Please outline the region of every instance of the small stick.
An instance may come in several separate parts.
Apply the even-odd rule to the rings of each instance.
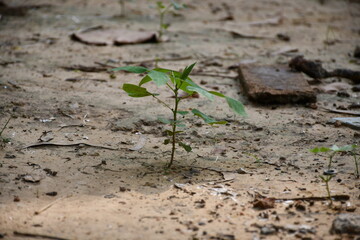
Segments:
[[[70,197],[71,196],[65,196],[60,198],[59,198],[50,203],[38,211],[35,211],[34,214],[37,215],[38,215],[43,212],[50,208],[52,206],[59,201],[65,198]]]
[[[27,237],[40,238],[44,238],[56,240],[68,240],[70,239],[58,237],[46,235],[40,234],[26,233],[22,232],[14,231],[14,235],[22,237]]]
[[[5,124],[0,132],[0,137],[7,126],[11,119],[11,115]]]
[[[91,147],[100,148],[102,148],[110,150],[120,150],[118,149],[105,146],[96,145],[85,143],[72,143],[68,144],[64,143],[58,143],[44,142],[40,142],[42,143],[37,143],[28,145],[22,148],[22,149],[31,148],[39,147],[44,146],[78,146],[83,145]]]
[[[286,198],[273,198],[276,200],[280,200],[284,201],[291,200],[297,201],[295,200],[313,201],[321,201],[328,200],[329,198],[328,196],[324,197],[318,197],[314,196],[312,197],[304,197]],[[350,196],[348,195],[333,195],[330,197],[336,201],[349,200],[350,198]]]

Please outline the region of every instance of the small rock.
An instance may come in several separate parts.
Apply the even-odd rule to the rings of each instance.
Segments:
[[[354,51],[354,55],[352,55],[356,58],[360,58],[360,46],[356,46],[355,50]]]
[[[57,192],[55,191],[53,191],[51,192],[44,193],[48,196],[56,196],[57,194]]]
[[[356,214],[340,214],[333,222],[330,232],[333,233],[340,234],[344,233],[351,234],[360,234],[360,215]]]
[[[360,92],[360,84],[356,84],[358,85],[354,85],[352,88],[352,91],[356,92]]]
[[[5,158],[9,159],[13,159],[17,157],[16,156],[12,154],[8,153],[6,153],[4,157]]]
[[[108,194],[104,196],[104,198],[109,199],[117,197],[115,194]]]
[[[199,209],[200,208],[204,208],[206,204],[205,200],[201,199],[202,200],[195,201],[195,208]]]
[[[261,226],[260,232],[261,234],[266,235],[270,235],[276,233],[277,233],[277,229],[273,226],[275,225],[269,224],[267,225],[266,225],[262,227]]]

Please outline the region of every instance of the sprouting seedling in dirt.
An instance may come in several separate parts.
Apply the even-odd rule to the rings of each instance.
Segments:
[[[3,143],[7,143],[11,141],[10,140],[9,138],[3,138],[2,135],[7,126],[11,119],[11,117],[9,117],[9,118],[6,122],[2,128],[0,132],[0,139]]]
[[[326,189],[330,203],[330,207],[331,205],[332,207],[333,203],[332,199],[329,185],[329,181],[333,178],[334,175],[322,175],[320,176],[319,176],[325,184],[326,185]]]
[[[161,41],[164,31],[166,31],[170,25],[164,22],[165,18],[166,15],[171,8],[176,9],[174,10],[179,10],[185,7],[185,5],[179,4],[171,0],[171,2],[167,5],[165,5],[162,1],[158,1],[156,7],[159,14],[159,30],[158,32],[159,38]]]
[[[196,63],[194,63],[184,68],[182,72],[162,68],[148,69],[144,67],[136,66],[126,66],[113,69],[113,71],[124,71],[141,74],[146,74],[140,81],[138,85],[124,83],[122,89],[131,97],[146,97],[150,96],[157,100],[161,105],[170,110],[172,114],[172,118],[170,119],[159,118],[160,121],[170,126],[170,129],[165,131],[168,137],[164,142],[165,146],[170,143],[172,147],[170,160],[165,167],[169,169],[172,165],[174,160],[176,147],[178,145],[188,152],[192,151],[191,146],[181,141],[181,139],[177,136],[184,131],[178,131],[178,127],[184,127],[183,121],[179,120],[179,115],[185,116],[190,113],[190,112],[180,108],[180,102],[185,98],[180,95],[181,91],[184,92],[190,96],[197,93],[211,100],[214,100],[214,96],[225,99],[229,107],[237,114],[242,116],[246,116],[243,104],[239,101],[214,91],[208,91],[196,84],[189,76]],[[142,86],[152,80],[158,87],[165,87],[174,94],[173,103],[170,105],[158,97],[160,95],[158,94],[150,92]],[[206,123],[211,125],[218,124],[226,124],[226,121],[218,121],[196,109],[191,109],[192,115],[202,118]]]
[[[329,153],[328,158],[329,156],[328,171],[331,171],[332,163],[334,157],[336,153],[340,152],[344,152],[348,150],[345,149],[347,149],[346,146],[342,147],[338,147],[337,145],[333,145],[333,146],[329,148],[327,147],[316,147],[310,150],[313,153]]]

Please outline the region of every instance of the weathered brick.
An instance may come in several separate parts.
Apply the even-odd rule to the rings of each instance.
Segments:
[[[255,102],[266,104],[270,104],[303,103],[316,102],[316,95],[301,73],[292,72],[287,66],[279,65],[265,65],[261,66],[257,65],[241,65],[239,68],[239,79],[249,99]]]

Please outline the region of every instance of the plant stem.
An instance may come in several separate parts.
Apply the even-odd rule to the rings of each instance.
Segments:
[[[331,179],[331,177],[329,178],[325,181],[326,185],[326,188],[330,202],[330,206],[334,205],[333,204],[332,198],[331,195],[329,186],[329,182]]]
[[[154,95],[151,96],[153,97],[157,100],[167,108],[171,110],[172,111],[173,111],[171,107],[160,99],[158,98]]]
[[[159,34],[159,38],[160,40],[163,34],[164,24],[164,19],[165,15],[172,5],[170,4],[163,10],[159,9],[160,19]]]
[[[334,153],[330,154],[329,159],[328,170],[331,170],[332,160],[334,156],[336,153],[335,151]]]
[[[6,128],[11,119],[11,117],[9,117],[9,118],[5,124],[0,132],[0,137],[1,137],[3,132]]]
[[[178,99],[178,91],[177,89],[174,91],[175,95],[175,106],[173,110],[172,109],[173,115],[172,132],[172,147],[171,158],[169,163],[167,166],[167,168],[170,168],[172,166],[174,159],[176,147],[176,130],[177,124],[176,126],[177,117],[178,105],[180,101],[180,99]]]
[[[356,155],[357,154],[353,153],[354,160],[356,169],[356,178],[359,178],[360,177],[359,174],[358,162],[357,161]]]

